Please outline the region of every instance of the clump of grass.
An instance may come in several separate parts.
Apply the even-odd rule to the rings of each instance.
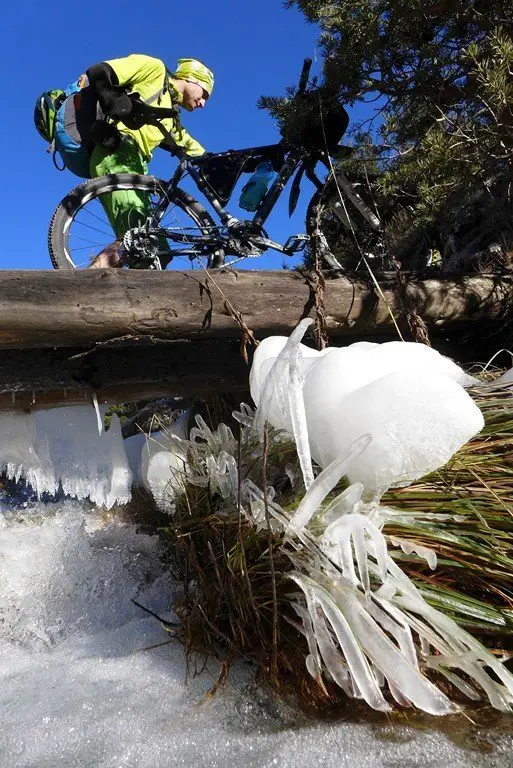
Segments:
[[[191,670],[212,654],[220,661],[220,678],[214,689],[225,679],[234,658],[241,657],[254,663],[259,677],[284,696],[292,696],[308,711],[325,713],[348,699],[330,675],[310,674],[304,663],[311,652],[306,631],[296,612],[298,592],[290,578],[292,569],[307,571],[301,545],[293,541],[279,523],[280,515],[293,512],[304,494],[294,441],[268,428],[263,445],[250,429],[242,429],[237,437],[223,424],[212,433],[200,418],[188,445],[188,472],[175,499],[175,513],[161,529],[168,542],[170,568],[183,582],[182,598],[174,608],[183,621],[181,632]],[[406,488],[390,490],[381,503],[394,510],[383,527],[391,557],[413,581],[427,603],[479,637],[497,655],[509,647],[513,620],[512,568],[513,564],[513,396],[505,389],[479,388],[471,393],[484,413],[486,425],[482,433],[462,448],[445,467]],[[437,566],[433,571],[422,557],[427,549],[437,554]],[[342,481],[323,502],[324,510],[345,487]],[[264,492],[248,497],[247,488],[253,484]],[[243,408],[239,418],[249,424],[249,410]]]
[[[471,393],[484,414],[485,426],[482,432],[458,451],[446,466],[406,488],[390,490],[381,501],[400,513],[385,524],[384,532],[390,540],[398,538],[416,546],[428,547],[437,554],[437,567],[433,572],[414,554],[409,555],[399,549],[392,553],[395,559],[420,587],[427,601],[437,607],[441,607],[462,625],[479,634],[488,635],[492,644],[499,643],[511,649],[513,624],[513,396],[507,388],[476,388]]]
[[[198,475],[186,481],[182,493],[177,496],[175,513],[163,531],[169,543],[169,559],[173,574],[182,576],[183,596],[173,608],[183,621],[181,638],[185,646],[189,669],[201,667],[201,659],[214,655],[221,663],[218,686],[226,676],[233,658],[239,657],[255,663],[257,676],[285,696],[299,697],[310,712],[326,703],[326,692],[305,672],[304,663],[306,644],[290,605],[291,582],[288,577],[291,567],[290,559],[283,548],[283,533],[273,530],[270,519],[258,525],[248,518],[241,501],[242,479],[249,479],[260,484],[265,473],[267,484],[282,489],[281,496],[288,496],[288,503],[295,495],[285,469],[291,471],[296,459],[294,443],[289,440],[273,440],[266,458],[257,438],[248,442],[233,439],[231,447],[239,462],[235,493],[223,495],[217,487],[213,492],[211,482],[198,484]],[[197,455],[189,455],[190,465],[199,473],[202,469]]]

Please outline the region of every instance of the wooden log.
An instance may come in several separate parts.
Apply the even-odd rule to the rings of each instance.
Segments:
[[[109,270],[49,271],[2,271],[0,279],[0,410],[16,408],[29,409],[91,401],[95,394],[100,402],[116,403],[160,397],[171,393],[177,396],[207,396],[216,392],[242,392],[247,389],[249,368],[241,356],[241,322],[260,339],[271,334],[289,334],[302,317],[315,315],[314,297],[307,277],[297,272],[199,272],[168,272]],[[512,315],[512,278],[481,275],[441,281],[411,279],[408,284],[408,299],[432,331],[460,334],[463,327],[469,332],[505,321]],[[339,345],[362,339],[385,340],[397,337],[392,314],[403,331],[407,328],[395,281],[383,279],[379,293],[372,283],[346,276],[327,278],[324,296],[325,318],[331,345]],[[313,334],[306,341],[314,346]]]
[[[274,334],[289,334],[302,317],[314,315],[313,295],[307,279],[297,271],[217,271],[209,275],[199,270],[186,272],[170,271],[163,272],[109,269],[74,271],[0,271],[0,349],[21,349],[57,347],[83,347],[118,338],[188,339],[237,338],[241,331],[229,307],[240,313],[240,317],[259,338]],[[511,317],[513,308],[513,277],[474,275],[442,280],[408,280],[408,299],[430,328],[445,328],[468,323],[486,323]],[[372,282],[349,276],[327,278],[324,300],[327,331],[334,340],[371,334],[376,337],[393,332],[392,314],[401,328],[406,329],[405,315],[395,282],[388,278],[380,279],[380,292]]]

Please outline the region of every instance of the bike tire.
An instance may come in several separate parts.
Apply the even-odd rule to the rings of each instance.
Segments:
[[[52,264],[55,269],[75,269],[79,267],[73,258],[69,243],[70,228],[77,215],[89,201],[99,198],[102,194],[122,190],[135,190],[145,192],[163,194],[166,182],[151,176],[125,173],[127,174],[112,174],[89,180],[79,185],[66,195],[54,211],[50,224],[48,235],[48,247]],[[169,202],[180,209],[195,222],[196,227],[204,234],[210,234],[218,228],[213,219],[198,201],[181,189],[175,188]],[[217,252],[211,255],[206,266],[211,267],[221,266],[224,254]],[[116,235],[112,234],[114,240]]]
[[[315,192],[308,206],[306,216],[306,232],[310,239],[311,246],[310,251],[316,249],[320,259],[328,268],[339,270],[345,270],[344,266],[332,252],[322,228],[322,220],[324,211],[328,209],[332,212],[346,231],[352,234],[364,232],[374,235],[380,231],[381,223],[376,215],[357,193],[358,204],[343,195],[345,206],[340,206],[340,196],[344,189],[340,190],[332,177],[323,188]],[[347,218],[346,209],[350,219]]]

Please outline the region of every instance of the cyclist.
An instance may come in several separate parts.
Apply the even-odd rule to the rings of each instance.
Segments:
[[[180,107],[190,112],[204,107],[214,88],[214,74],[198,60],[188,58],[180,59],[174,72],[170,73],[162,61],[146,55],[133,54],[126,57],[105,61],[94,65],[87,70],[83,85],[89,86],[103,113],[114,121],[117,126],[101,120],[93,124],[92,138],[94,145],[89,165],[91,178],[96,178],[105,174],[130,173],[147,174],[147,164],[153,152],[164,140],[157,126],[141,124],[137,119],[137,109],[129,97],[129,93],[137,93],[143,102],[166,108]],[[115,266],[119,260],[118,247],[125,232],[145,220],[149,212],[149,201],[147,193],[130,190],[119,190],[103,196],[102,202],[118,239],[98,254],[90,266],[96,268]],[[189,156],[202,156],[206,150],[182,128],[177,108],[175,118],[164,118],[161,123]],[[167,243],[164,239],[160,247],[167,248]]]

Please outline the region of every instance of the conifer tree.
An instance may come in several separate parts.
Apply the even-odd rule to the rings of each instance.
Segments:
[[[330,0],[289,0],[285,5],[299,8],[310,22],[319,24],[323,64],[322,91],[347,105],[360,101],[368,102],[370,118],[354,128],[352,139],[358,150],[356,159],[370,160],[379,171],[373,194],[387,221],[388,245],[407,263],[423,242],[424,251],[440,249],[449,268],[457,266],[457,253],[474,258],[499,238],[507,252],[512,239],[507,191],[513,172],[513,0]],[[474,232],[467,239],[475,244],[469,249],[461,231],[462,218],[468,218],[468,207],[478,199],[486,209],[486,214],[478,218],[485,228],[480,237]],[[293,116],[290,100],[262,100],[261,105],[269,109],[286,133]]]

